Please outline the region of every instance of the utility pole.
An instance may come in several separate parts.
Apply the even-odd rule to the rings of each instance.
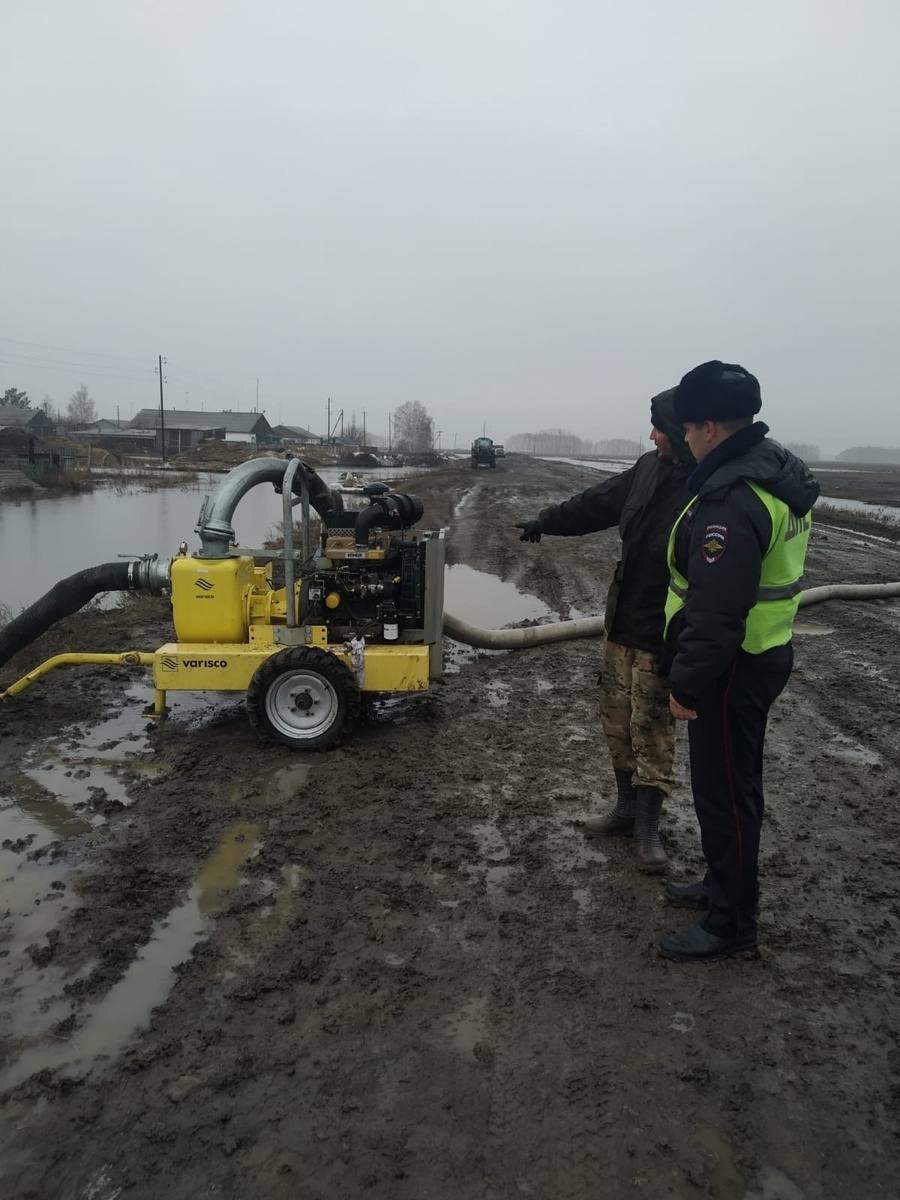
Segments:
[[[259,380],[257,377],[256,382],[256,405],[255,410],[258,414],[259,408]]]
[[[438,429],[436,437],[437,445],[436,447],[438,451],[440,448],[440,444],[441,436],[443,431]]]
[[[340,420],[341,438],[343,441],[344,435],[344,410],[342,409],[340,413]]]
[[[327,398],[327,420],[326,439],[326,443],[330,443],[331,435],[331,404],[330,397]]]
[[[362,444],[364,448],[366,445],[366,410],[362,410]]]
[[[161,459],[164,464],[166,461],[166,446],[164,416],[164,397],[163,386],[164,382],[163,365],[167,360],[160,355],[158,356],[158,366],[160,397],[160,424],[161,446]]]
[[[121,428],[121,424],[119,414],[119,407],[118,403],[116,407],[117,419],[117,425],[120,429]]]
[[[391,413],[389,411],[388,416],[388,452],[390,453],[391,449],[392,425],[391,417]]]

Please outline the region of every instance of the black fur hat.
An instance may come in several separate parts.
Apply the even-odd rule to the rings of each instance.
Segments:
[[[724,421],[757,414],[762,405],[759,381],[741,366],[714,360],[697,366],[683,377],[675,392],[674,403],[675,415],[679,421]]]

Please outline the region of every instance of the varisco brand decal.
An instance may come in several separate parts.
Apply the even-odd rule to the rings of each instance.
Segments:
[[[226,668],[228,665],[228,661],[223,659],[181,659],[181,666],[187,668]]]

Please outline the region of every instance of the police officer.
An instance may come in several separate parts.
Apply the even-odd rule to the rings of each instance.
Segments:
[[[691,780],[707,871],[701,882],[667,885],[668,899],[704,912],[697,925],[661,940],[660,951],[673,960],[708,960],[757,946],[758,852],[764,805],[762,778],[763,746],[769,707],[787,684],[792,666],[791,624],[797,609],[810,528],[810,512],[820,489],[803,462],[767,436],[768,426],[752,419],[762,406],[758,380],[742,367],[712,360],[687,373],[677,387],[673,406],[698,465],[687,482],[692,498],[675,525],[669,544],[670,583],[666,607],[666,638],[676,653],[670,669],[672,715],[688,721]]]
[[[522,541],[539,542],[543,534],[566,536],[586,534],[619,525],[623,549],[607,599],[604,659],[600,696],[601,722],[610,752],[617,785],[617,798],[613,808],[584,822],[588,836],[633,835],[638,868],[651,873],[665,870],[668,861],[658,832],[662,801],[674,789],[674,721],[668,709],[669,683],[660,667],[664,607],[668,576],[666,549],[669,532],[684,503],[686,481],[694,465],[673,409],[674,388],[651,399],[651,439],[657,449],[641,456],[632,467],[543,512],[536,519],[519,524]]]

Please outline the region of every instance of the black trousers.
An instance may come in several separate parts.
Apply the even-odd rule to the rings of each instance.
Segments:
[[[755,932],[759,893],[758,880],[758,853],[764,810],[763,780],[763,749],[769,708],[789,680],[793,662],[793,649],[790,643],[755,656],[741,651],[717,683],[714,695],[697,708],[698,717],[688,723],[692,790],[706,863],[710,905],[701,923],[709,932],[722,937],[751,937]]]

